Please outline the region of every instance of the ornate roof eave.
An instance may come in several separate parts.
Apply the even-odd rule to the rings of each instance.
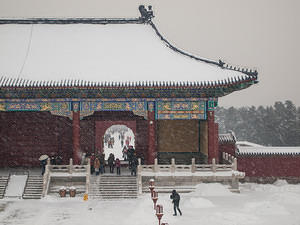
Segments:
[[[256,82],[256,79],[235,80],[212,82],[152,82],[110,83],[105,82],[101,83],[95,83],[84,81],[70,81],[70,80],[61,82],[41,81],[36,82],[25,80],[0,77],[0,98],[4,99],[19,98],[83,98],[97,98],[101,97],[106,98],[175,98],[182,98],[193,97],[197,98],[206,97],[221,97],[236,91],[241,90],[250,86]]]

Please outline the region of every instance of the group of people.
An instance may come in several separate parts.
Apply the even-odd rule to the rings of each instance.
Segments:
[[[62,157],[58,155],[53,155],[50,157],[48,157],[44,159],[40,160],[40,165],[42,169],[42,175],[44,175],[48,159],[50,159],[50,164],[53,165],[61,165],[62,163]]]
[[[96,175],[99,175],[101,172],[101,174],[105,173],[105,155],[103,154],[99,155],[101,156],[91,157],[91,172],[93,175],[94,171]]]
[[[105,154],[103,153],[99,156],[94,157],[94,155],[90,155],[91,163],[91,174],[95,173],[97,175],[105,173],[105,167],[106,163],[105,158]],[[127,153],[127,157],[129,168],[130,171],[132,176],[136,176],[137,167],[138,165],[138,161],[136,155],[135,155],[133,147],[131,147]],[[121,175],[121,162],[119,158],[115,158],[114,154],[110,153],[108,158],[107,160],[107,164],[109,167],[109,171],[110,173],[114,173],[116,167],[116,171],[117,175]]]

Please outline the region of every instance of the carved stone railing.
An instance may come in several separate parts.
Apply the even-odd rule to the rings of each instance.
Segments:
[[[50,164],[50,160],[48,159],[43,178],[43,192],[42,196],[44,197],[48,192],[50,181],[51,176],[69,176],[67,177],[74,176],[82,176],[86,177],[86,193],[88,194],[89,187],[90,181],[90,159],[88,159],[88,161],[87,165],[73,165],[73,161],[74,160],[70,159],[69,165],[52,165]]]
[[[198,172],[202,172],[209,171],[213,172],[224,171],[236,171],[237,169],[237,161],[235,157],[232,161],[232,164],[216,164],[216,163],[215,159],[212,160],[212,164],[195,164],[195,160],[193,157],[191,165],[176,165],[175,163],[175,159],[171,159],[171,164],[167,165],[163,164],[163,165],[158,164],[157,158],[156,160],[155,158],[154,165],[139,165],[138,170],[138,172],[155,172],[153,173],[160,172],[169,172],[173,173],[178,172],[189,172],[193,173]]]
[[[239,190],[239,182],[238,184],[239,179],[244,178],[245,173],[237,171],[237,159],[233,157],[231,160],[231,164],[216,164],[216,160],[212,159],[212,164],[196,164],[194,157],[190,165],[175,165],[175,159],[171,159],[171,164],[167,165],[162,165],[158,164],[158,160],[156,158],[153,165],[140,165],[141,160],[139,158],[138,172],[137,170],[138,178],[139,193],[141,193],[142,185],[142,176],[146,174],[151,174],[154,176],[158,176],[163,174],[163,173],[167,174],[168,172],[172,177],[176,174],[185,173],[185,177],[190,173],[191,176],[212,176],[216,177],[218,176],[222,177],[226,176],[228,180],[231,180],[231,184],[232,190]],[[225,174],[221,172],[228,172],[228,175],[223,175]]]

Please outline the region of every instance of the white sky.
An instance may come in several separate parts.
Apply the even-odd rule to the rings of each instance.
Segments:
[[[140,16],[137,8],[140,3],[153,5],[154,11],[156,16],[154,21],[161,33],[174,45],[198,56],[215,60],[222,59],[230,64],[254,68],[259,71],[259,84],[245,90],[240,91],[220,99],[220,106],[273,105],[276,100],[284,101],[288,99],[292,100],[296,105],[300,106],[299,89],[300,77],[297,68],[300,55],[300,33],[299,29],[300,25],[300,0],[247,0],[243,1],[237,0],[213,0],[209,1],[201,0],[189,0],[185,1],[175,0],[130,1],[116,0],[107,1],[91,0],[80,1],[76,0],[54,0],[50,1],[40,0],[29,0],[25,1],[11,0],[0,0],[0,17],[135,17]]]

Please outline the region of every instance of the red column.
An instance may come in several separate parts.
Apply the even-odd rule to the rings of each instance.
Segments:
[[[150,102],[149,104],[148,102],[148,152],[147,163],[150,164],[154,164],[154,160],[156,156],[155,143],[156,140],[155,119],[154,102]]]
[[[73,142],[73,163],[75,164],[79,164],[80,162],[80,113],[78,110],[77,112],[73,111],[72,114],[73,112],[72,118],[73,116],[72,126],[73,136],[72,134]]]
[[[214,111],[209,111],[207,112],[208,130],[208,163],[211,163],[213,158],[217,159],[216,160],[216,162],[217,164],[219,160],[218,151],[218,125],[214,122],[215,120],[214,115]]]

